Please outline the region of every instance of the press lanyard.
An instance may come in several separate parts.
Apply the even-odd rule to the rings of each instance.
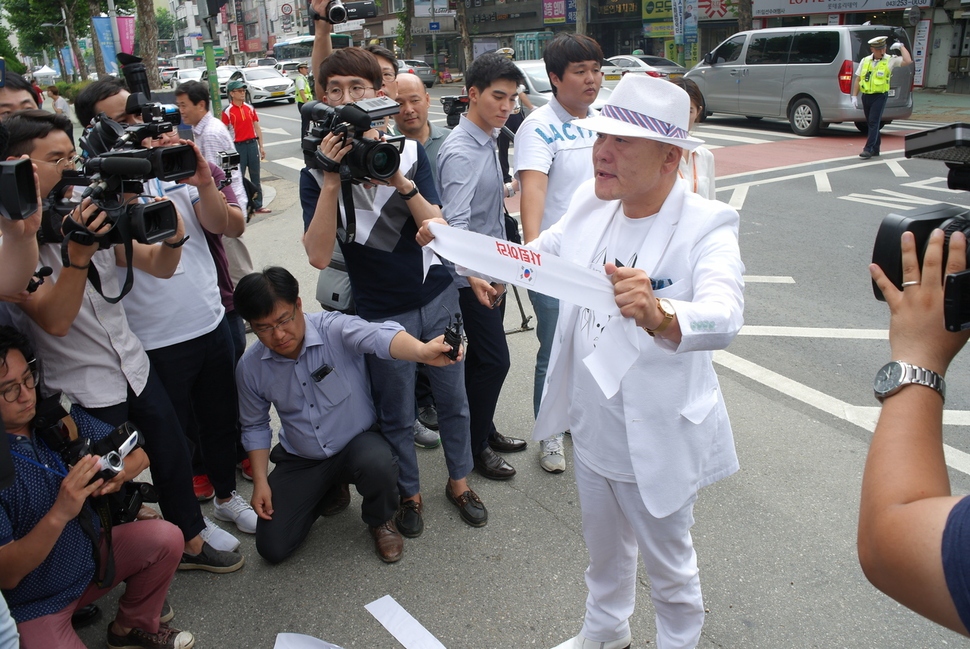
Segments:
[[[20,453],[11,449],[10,454],[19,458],[32,465],[57,476],[63,479],[67,477],[67,472],[59,458],[48,448],[46,446],[42,440],[38,440],[39,444],[44,446],[53,456],[57,464],[57,469],[52,468]]]

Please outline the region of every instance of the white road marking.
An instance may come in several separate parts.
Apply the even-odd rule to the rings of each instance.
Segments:
[[[733,133],[747,133],[755,135],[760,135],[764,136],[769,134],[774,137],[778,137],[786,139],[805,139],[802,137],[790,132],[771,132],[763,130],[722,125],[705,122],[696,127],[699,132],[713,129],[718,130],[724,130]]]
[[[749,336],[812,338],[852,339],[863,340],[888,340],[888,330],[876,329],[854,329],[832,328],[797,327],[744,325],[739,334]]]
[[[916,197],[885,189],[875,189],[876,194],[861,194],[855,193],[844,196],[838,196],[839,199],[892,208],[908,210],[914,208],[910,206],[931,205],[935,205],[940,203],[940,201],[928,198]],[[889,202],[890,198],[893,202]]]
[[[832,190],[831,184],[827,172],[816,172],[814,176],[818,193],[819,192],[831,192]]]
[[[838,199],[861,203],[869,205],[884,207],[892,209],[910,210],[915,208],[912,206],[907,206],[897,203],[875,200],[873,198],[866,195],[861,195],[854,194],[846,196],[839,196]]]
[[[260,115],[260,122],[267,118],[277,119],[289,121],[302,122],[302,118],[294,118],[266,112]],[[263,130],[268,130],[264,128]]]
[[[279,145],[292,143],[301,142],[301,138],[295,138],[291,139],[287,139],[278,141],[264,143],[264,148],[267,147]]]
[[[920,189],[934,190],[949,193],[960,194],[964,193],[963,190],[957,190],[951,189],[945,186],[941,187],[932,186],[935,185],[942,184],[946,185],[948,179],[944,177],[934,177],[928,179],[907,183],[903,183],[902,186],[912,187]]]
[[[714,353],[714,361],[720,365],[799,401],[864,429],[870,432],[874,431],[879,413],[879,407],[855,406],[823,393],[775,372],[722,350]],[[945,459],[948,466],[970,476],[970,454],[944,444]],[[965,411],[944,411],[944,423],[970,423],[970,414]]]
[[[794,278],[787,276],[770,276],[746,275],[742,279],[747,283],[777,283],[794,284],[795,282]]]
[[[734,188],[729,201],[729,205],[735,209],[738,210],[742,209],[747,193],[749,185],[746,184],[737,186]],[[720,192],[720,189],[716,190]]]
[[[262,127],[262,132],[267,133],[285,135],[291,134],[286,129],[280,128]]]
[[[296,170],[301,170],[307,166],[303,158],[289,157],[287,158],[276,159],[269,161]]]
[[[888,160],[886,163],[888,168],[891,170],[896,177],[909,177],[909,174],[903,169],[898,160]]]
[[[701,137],[722,140],[744,144],[764,144],[773,142],[773,140],[760,139],[731,134],[725,134],[712,132],[707,130],[697,132]]]
[[[762,174],[794,169],[800,169],[809,165],[813,166],[836,162],[843,162],[851,160],[859,160],[857,155],[844,157],[820,160],[753,171],[746,171],[717,178],[719,182],[728,179],[740,177],[749,177],[754,174]],[[764,184],[785,181],[814,175],[817,171],[807,171],[778,177],[761,179],[724,187],[724,189],[732,189],[738,186]],[[887,162],[890,158],[883,157],[882,159],[874,161],[859,162],[834,169],[827,169],[827,173],[839,172]]]
[[[444,645],[437,639],[393,598],[389,595],[384,596],[364,606],[405,649],[445,649]]]

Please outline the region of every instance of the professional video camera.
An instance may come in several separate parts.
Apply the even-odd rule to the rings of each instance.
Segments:
[[[921,267],[930,235],[934,229],[942,229],[945,234],[944,255],[947,255],[950,235],[959,230],[970,239],[970,208],[946,204],[939,204],[903,215],[891,213],[881,223],[875,240],[872,261],[880,266],[896,287],[901,289],[903,271],[901,258],[900,239],[904,232],[910,231],[914,234],[918,261]],[[948,185],[950,189],[970,191],[970,124],[957,123],[905,136],[905,157],[925,158],[944,161],[949,170]],[[970,328],[970,270],[945,277],[944,311],[946,329],[954,332]],[[873,281],[873,291],[877,299],[886,300]],[[970,269],[970,246],[967,252],[967,267]]]
[[[333,108],[324,102],[312,101],[304,104],[301,111],[312,123],[308,134],[302,141],[305,163],[310,168],[338,171],[330,168],[333,164],[318,150],[323,138],[328,132],[342,135],[344,143],[351,141],[352,148],[340,163],[339,168],[343,179],[360,182],[370,179],[387,180],[398,171],[405,138],[401,135],[381,140],[375,140],[364,137],[364,133],[375,127],[374,122],[384,117],[397,114],[401,106],[395,101],[385,97],[376,97]]]
[[[446,122],[448,127],[452,128],[458,125],[460,119],[460,115],[467,110],[469,103],[469,98],[467,94],[462,95],[448,96],[444,96],[440,98],[443,109],[447,117]]]
[[[119,243],[129,249],[133,241],[145,244],[156,244],[176,234],[178,225],[176,209],[170,201],[140,203],[130,200],[130,194],[141,195],[144,190],[143,182],[154,178],[164,181],[180,181],[195,174],[197,162],[195,151],[188,145],[146,148],[141,143],[147,138],[155,139],[174,130],[181,120],[176,106],[152,102],[144,64],[136,57],[121,53],[118,58],[131,92],[126,104],[126,114],[141,116],[142,123],[123,125],[100,113],[80,138],[79,143],[84,153],[83,167],[80,172],[64,171],[61,180],[44,200],[44,215],[38,236],[41,242],[61,242],[65,266],[69,263],[67,242],[72,239],[87,245],[97,242],[103,250]],[[87,197],[91,197],[99,209],[106,213],[110,228],[105,232],[97,235],[67,216]],[[114,298],[104,297],[109,302],[117,302],[130,290],[132,282],[131,255],[129,250],[127,279],[120,295]],[[66,186],[85,186],[79,200],[63,199]],[[98,272],[92,267],[91,274]]]
[[[9,137],[9,133],[4,125],[0,122],[0,213],[4,217],[11,220],[24,220],[36,212],[39,206],[37,202],[37,192],[31,160],[23,159],[9,161],[5,160]],[[5,87],[5,74],[4,67],[0,63],[0,88]]]
[[[345,3],[340,0],[330,0],[324,11],[323,15],[312,14],[313,19],[321,19],[333,24],[338,24],[346,22],[349,20],[355,20],[376,17],[377,13],[376,3],[372,0],[364,0]]]

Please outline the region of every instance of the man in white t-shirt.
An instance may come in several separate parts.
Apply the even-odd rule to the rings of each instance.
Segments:
[[[561,33],[545,49],[544,60],[554,95],[548,104],[532,112],[519,128],[515,138],[515,174],[521,188],[520,214],[525,244],[534,239],[558,221],[566,210],[576,188],[593,175],[592,152],[595,133],[575,126],[571,121],[596,114],[589,108],[597,97],[603,77],[600,67],[603,56],[601,48],[592,38],[572,33]],[[534,384],[534,414],[538,415],[558,312],[558,300],[529,290],[529,296],[538,320],[536,330],[540,345],[536,360]],[[550,473],[562,473],[566,467],[561,434],[540,443],[540,466]]]
[[[677,175],[681,153],[702,143],[688,134],[690,103],[686,92],[666,80],[631,74],[621,80],[598,116],[578,120],[575,126],[597,132],[593,151],[594,179],[581,184],[561,220],[529,245],[606,274],[612,283],[620,315],[607,314],[562,302],[543,398],[533,437],[546,440],[568,427],[572,433],[575,472],[590,563],[585,575],[589,591],[583,628],[570,646],[579,649],[626,649],[631,643],[629,619],[635,608],[638,554],[643,557],[656,616],[657,649],[696,648],[705,618],[696,557],[690,533],[697,490],[739,470],[730,424],[713,365],[713,351],[727,346],[743,325],[743,269],[738,246],[739,215],[732,207],[695,195]],[[614,393],[606,394],[585,361],[599,352],[621,377]],[[620,357],[607,347],[617,338],[615,328],[630,329],[638,352]]]

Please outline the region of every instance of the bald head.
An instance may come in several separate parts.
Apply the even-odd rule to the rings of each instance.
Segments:
[[[428,115],[430,107],[430,97],[422,81],[416,75],[409,73],[402,73],[397,76],[397,100],[401,106],[400,111],[395,117],[398,128],[403,134],[422,143],[426,142],[430,136],[430,127],[428,123]]]

